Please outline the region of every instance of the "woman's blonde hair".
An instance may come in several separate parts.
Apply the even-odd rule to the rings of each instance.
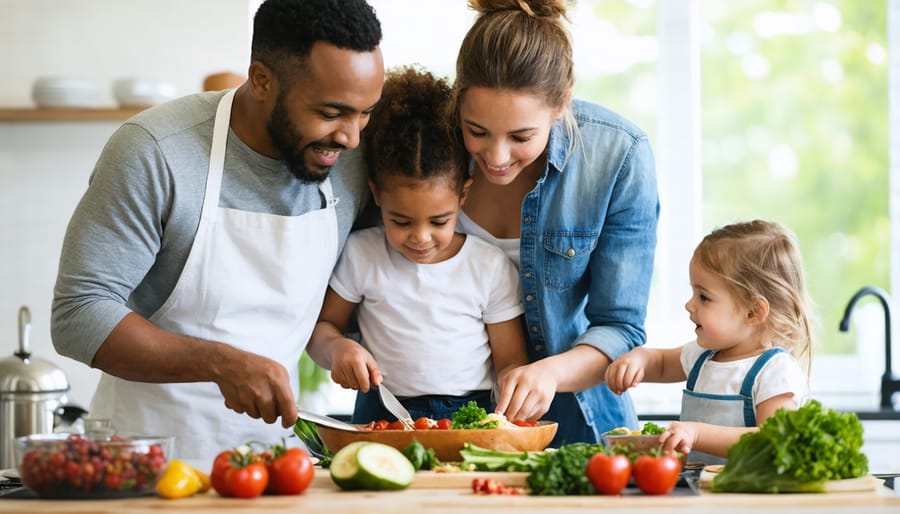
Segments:
[[[789,350],[794,357],[810,371],[812,356],[812,302],[807,292],[801,255],[794,234],[777,223],[761,220],[756,220],[728,225],[714,230],[703,239],[696,249],[692,260],[704,269],[721,277],[736,300],[743,306],[752,307],[755,299],[763,299],[769,303],[769,312],[766,324],[775,344]]]
[[[571,37],[561,21],[566,17],[565,0],[468,0],[468,7],[480,13],[462,42],[457,60],[452,111],[458,120],[460,99],[470,87],[481,87],[509,91],[523,92],[542,97],[551,108],[565,107],[563,125],[573,145],[578,128],[569,103],[574,82],[574,73]]]

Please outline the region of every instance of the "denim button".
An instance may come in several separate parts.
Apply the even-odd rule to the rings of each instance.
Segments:
[[[531,278],[532,276],[532,272],[528,271],[527,270],[524,274],[525,278]]]
[[[531,223],[532,219],[530,216],[527,216],[523,219],[524,223],[529,224]]]
[[[529,295],[531,294],[527,295],[526,294],[526,298],[525,296],[526,301],[530,302],[534,299],[533,295]]]
[[[576,253],[574,249],[573,248],[569,248],[566,253],[567,256],[570,257],[574,257]]]
[[[543,346],[539,344],[538,344],[534,346],[535,351],[536,350],[542,350]]]
[[[539,331],[539,327],[537,326],[532,326],[531,329],[531,331],[536,333],[537,332]]]

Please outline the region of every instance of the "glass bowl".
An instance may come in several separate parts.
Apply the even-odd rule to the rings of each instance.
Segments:
[[[155,484],[167,466],[175,438],[166,436],[87,436],[79,434],[57,434],[27,435],[16,439],[16,453],[17,467],[22,483],[42,498],[121,498],[155,494]]]

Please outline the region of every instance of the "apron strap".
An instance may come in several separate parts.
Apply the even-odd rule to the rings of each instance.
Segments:
[[[219,195],[221,187],[228,134],[230,126],[230,116],[235,90],[231,89],[219,101],[215,118],[210,151],[210,157],[204,201],[201,212],[201,219],[214,219],[219,203]]]
[[[701,369],[703,365],[711,356],[715,354],[715,350],[706,350],[698,357],[693,366],[687,380],[686,390],[693,391],[694,387],[699,375]]]
[[[752,394],[753,386],[757,376],[761,370],[768,362],[771,358],[780,353],[786,351],[782,348],[776,347],[768,350],[759,356],[751,368],[746,375],[739,394],[743,397],[744,407],[744,421],[746,427],[756,427],[755,407]]]

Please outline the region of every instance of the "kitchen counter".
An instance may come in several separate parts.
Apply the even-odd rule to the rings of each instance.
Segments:
[[[556,497],[475,495],[467,488],[448,488],[412,487],[402,491],[380,492],[344,492],[333,485],[325,470],[317,470],[316,478],[307,491],[300,496],[268,496],[252,499],[222,498],[213,492],[184,499],[172,500],[150,497],[121,500],[70,500],[0,499],[0,511],[7,513],[101,514],[136,513],[210,514],[215,513],[318,513],[339,514],[383,512],[407,513],[462,513],[495,512],[506,510],[522,513],[601,511],[612,509],[619,511],[635,510],[643,514],[681,512],[721,514],[723,508],[734,514],[765,509],[771,514],[781,512],[845,512],[851,509],[863,509],[867,513],[900,513],[900,496],[883,485],[872,491],[817,494],[784,494],[780,495],[714,494],[704,490],[698,495],[645,496],[637,493],[617,496],[576,496]]]

